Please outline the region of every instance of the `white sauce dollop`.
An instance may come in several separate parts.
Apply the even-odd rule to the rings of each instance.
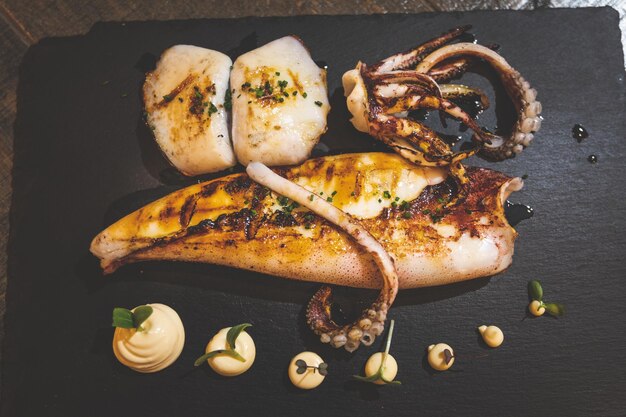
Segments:
[[[183,348],[185,337],[184,329],[181,319],[173,309],[166,305],[155,303],[156,304],[147,304],[153,308],[153,312],[150,316],[141,326],[143,330],[116,328],[113,340],[113,350],[116,357],[121,363],[136,371],[144,373],[157,372],[171,365],[179,356]]]

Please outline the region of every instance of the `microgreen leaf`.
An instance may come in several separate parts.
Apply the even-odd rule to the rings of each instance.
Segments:
[[[565,312],[565,308],[562,304],[556,303],[545,303],[544,305],[546,312],[553,316],[558,317],[562,316]]]
[[[537,280],[533,280],[528,283],[528,293],[532,300],[542,301],[543,295],[543,290],[541,285],[539,281]]]
[[[113,309],[112,324],[113,327],[125,328],[127,329],[134,328],[133,313],[129,310],[125,308],[120,308],[118,307]]]
[[[360,381],[365,382],[374,382],[381,378],[380,372],[378,372],[368,377],[366,377],[358,375],[353,375],[354,378]]]
[[[387,380],[381,373],[380,378],[386,384],[402,385],[400,381],[392,380]]]
[[[449,349],[444,349],[443,354],[444,352],[445,360],[446,365],[448,365],[454,357]]]
[[[320,363],[317,369],[318,369],[319,374],[325,376],[328,374],[328,364],[326,363]]]
[[[297,367],[306,368],[308,366],[306,362],[304,360],[300,359],[298,359],[295,363]]]
[[[245,359],[240,354],[233,350],[227,349],[219,349],[221,350],[216,350],[205,354],[200,357],[194,362],[194,366],[197,367],[201,365],[211,358],[215,357],[219,355],[226,355],[245,363]]]
[[[231,327],[229,330],[226,337],[229,347],[234,351],[236,347],[235,347],[237,336],[238,338],[239,334],[247,328],[252,326],[252,324],[248,323],[244,323]]]
[[[133,323],[135,328],[141,329],[141,324],[145,322],[153,313],[153,308],[147,305],[143,305],[135,308],[132,313],[133,317]]]

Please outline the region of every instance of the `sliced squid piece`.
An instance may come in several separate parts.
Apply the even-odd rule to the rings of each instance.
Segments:
[[[300,280],[367,288],[380,288],[383,281],[379,269],[369,253],[344,232],[308,209],[255,183],[245,173],[232,175],[184,188],[152,203],[116,222],[93,239],[90,251],[101,260],[101,266],[107,274],[128,263],[149,260],[169,260],[214,263]],[[446,210],[442,209],[446,200],[453,195],[454,183],[442,169],[417,166],[394,154],[363,153],[333,156],[309,160],[300,166],[274,169],[278,174],[315,194],[319,198],[328,200],[339,209],[359,220],[361,224],[395,261],[400,289],[437,285],[496,274],[511,265],[516,233],[506,220],[503,203],[511,192],[519,190],[523,184],[519,178],[510,178],[498,172],[480,168],[467,168],[470,191],[464,203]]]
[[[225,97],[228,90],[229,75],[232,62],[228,56],[216,51],[189,45],[176,45],[166,50],[162,55],[155,70],[147,75],[143,89],[144,101],[148,124],[153,131],[158,145],[171,164],[183,173],[190,176],[220,171],[235,165],[236,161],[230,140],[227,111],[224,106]]]
[[[276,40],[236,58],[230,78],[233,91],[233,144],[238,161],[244,165],[256,160],[270,166],[298,164],[307,159],[321,136],[327,130],[326,117],[330,108],[327,95],[326,71],[318,67],[312,59],[309,52],[300,39],[294,36],[288,36]]]

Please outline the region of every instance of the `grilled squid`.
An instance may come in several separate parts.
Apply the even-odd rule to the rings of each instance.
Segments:
[[[143,88],[144,101],[148,124],[152,130],[159,147],[170,163],[183,173],[190,176],[220,171],[235,165],[236,161],[230,140],[227,109],[225,107],[225,98],[228,88],[230,69],[232,63],[229,57],[217,51],[189,45],[176,45],[166,50],[162,55],[155,70],[147,75]]]
[[[356,68],[345,73],[342,80],[352,123],[357,130],[368,133],[407,159],[424,166],[449,166],[451,174],[456,180],[459,192],[447,205],[452,206],[463,201],[468,192],[468,180],[462,160],[477,153],[490,160],[502,160],[513,157],[530,144],[541,125],[541,103],[536,100],[537,92],[504,58],[494,51],[495,47],[463,42],[453,43],[471,27],[465,26],[455,28],[408,51],[396,54],[370,65],[358,61]],[[516,109],[517,119],[509,134],[500,136],[480,128],[475,120],[455,103],[457,99],[470,96],[479,100],[482,109],[488,107],[488,100],[482,91],[461,85],[444,84],[454,77],[463,74],[472,58],[482,59],[494,67]],[[459,120],[474,131],[474,148],[456,152],[434,131],[420,122],[407,117],[409,111],[418,109],[439,110]]]
[[[104,273],[110,273],[127,263],[149,260],[168,260],[212,263],[252,270],[294,279],[365,288],[380,288],[382,281],[379,268],[368,253],[344,232],[306,208],[257,184],[244,174],[234,174],[184,188],[153,202],[117,221],[92,239],[91,250],[100,260]],[[522,181],[488,169],[471,167],[467,169],[470,187],[468,197],[462,205],[448,210],[441,208],[455,191],[455,184],[443,169],[416,166],[396,155],[383,153],[359,153],[312,159],[297,167],[275,168],[275,172],[323,198],[358,220],[395,260],[400,289],[445,284],[498,273],[510,266],[516,232],[505,219],[503,203],[510,193],[522,188]]]
[[[233,142],[236,155],[241,164],[246,165],[252,161],[258,161],[270,166],[298,164],[307,159],[321,136],[327,130],[326,117],[330,107],[328,102],[326,82],[326,70],[318,67],[311,57],[309,52],[300,39],[294,36],[286,36],[240,56],[235,61],[230,78],[233,101]]]

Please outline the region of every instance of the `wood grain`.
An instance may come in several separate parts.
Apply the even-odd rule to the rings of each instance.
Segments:
[[[5,299],[6,284],[7,240],[9,229],[9,213],[11,194],[11,175],[13,155],[12,124],[15,118],[17,77],[19,63],[28,46],[28,44],[14,28],[11,22],[3,15],[0,21],[0,76],[0,318],[3,318],[6,306]],[[0,324],[0,341],[2,341],[4,333],[4,326]]]

